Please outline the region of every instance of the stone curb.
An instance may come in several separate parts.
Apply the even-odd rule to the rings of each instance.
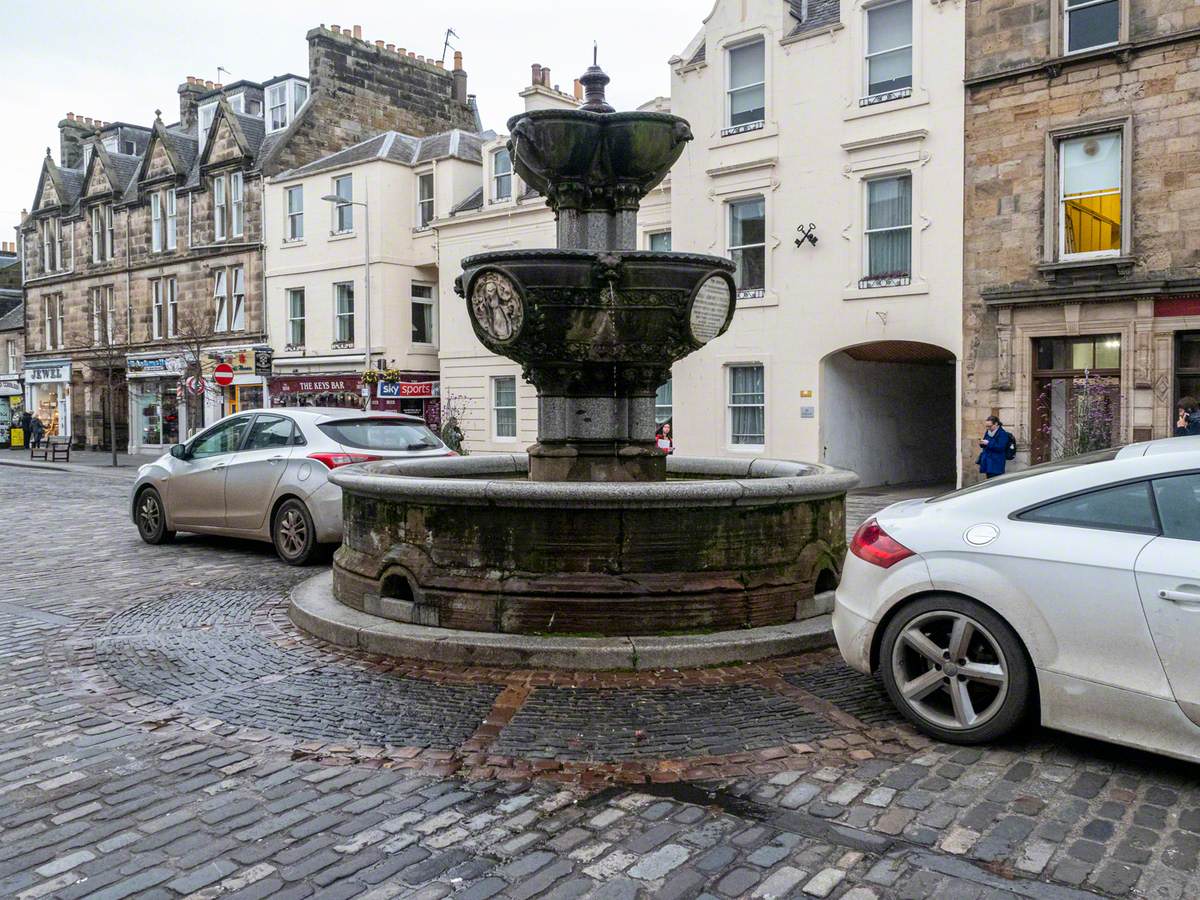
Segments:
[[[748,662],[820,649],[835,645],[829,614],[789,624],[700,635],[603,638],[544,637],[455,630],[405,624],[362,613],[339,603],[333,596],[331,569],[302,582],[292,589],[288,615],[295,625],[319,638],[339,646],[387,656],[452,664],[592,671],[703,667]]]

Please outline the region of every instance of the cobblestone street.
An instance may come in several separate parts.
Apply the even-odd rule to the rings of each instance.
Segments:
[[[832,897],[846,900],[1125,897],[1179,900],[1200,896],[1200,768],[1039,729],[1006,744],[975,750],[930,742],[902,723],[875,682],[844,667],[833,650],[749,665],[681,672],[578,674],[403,664],[327,647],[296,629],[285,615],[289,589],[318,570],[287,568],[268,546],[187,535],[161,548],[142,544],[125,511],[132,471],[0,467],[0,507],[8,511],[0,592],[0,897],[194,897],[735,898]],[[848,526],[897,498],[930,491],[863,492],[849,501]]]

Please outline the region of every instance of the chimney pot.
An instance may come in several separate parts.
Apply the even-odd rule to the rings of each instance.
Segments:
[[[224,86],[223,83],[216,83],[214,88],[219,89],[223,89]]]
[[[214,82],[210,80],[206,80],[205,83],[205,87],[208,89],[213,89],[214,87]]]
[[[401,56],[406,56],[407,52],[406,48],[402,47],[397,47],[397,53]]]
[[[425,62],[425,57],[422,55],[418,55],[417,59],[419,60],[417,61]]]
[[[340,34],[341,29],[340,29],[339,25],[335,24],[330,24],[330,30],[336,34]]]
[[[531,85],[536,85],[540,84],[541,78],[541,68],[540,64],[535,63],[531,65]]]
[[[574,80],[573,90],[574,96],[577,101],[581,101],[583,98],[583,90],[581,82],[577,79]]]
[[[454,70],[462,70],[463,66],[463,56],[461,51],[455,51],[454,56]]]
[[[375,40],[374,43],[377,48],[383,49],[385,46],[385,42],[382,40]]]
[[[389,51],[393,51],[394,52],[396,48],[394,43],[387,43],[385,48]]]
[[[444,67],[444,61],[440,59],[435,62],[436,67],[440,69]]]
[[[73,112],[68,112],[66,116],[67,120],[70,121],[74,121],[74,116]]]
[[[409,58],[415,59],[416,55],[415,51],[409,51],[407,55],[408,55]]]
[[[353,25],[353,35],[354,39],[358,40],[362,40],[362,29],[361,25]]]
[[[549,67],[543,67],[541,71],[542,80],[541,83],[544,86],[549,86],[550,82],[550,71],[551,71]]]

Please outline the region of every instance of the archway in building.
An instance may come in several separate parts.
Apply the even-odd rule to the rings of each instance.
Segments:
[[[823,462],[858,472],[863,487],[917,483],[954,483],[957,469],[957,379],[954,353],[939,346],[911,341],[880,341],[848,347],[827,356],[821,363],[820,426]]]

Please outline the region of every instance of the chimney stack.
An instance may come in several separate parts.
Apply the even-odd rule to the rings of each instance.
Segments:
[[[534,63],[531,67],[531,85],[535,86],[541,83],[541,68],[540,64]]]
[[[81,168],[83,163],[83,143],[94,134],[94,130],[82,116],[76,116],[71,112],[59,122],[60,140],[60,146],[59,165],[66,168]]]
[[[195,127],[197,120],[197,112],[198,98],[206,91],[203,81],[193,76],[187,76],[186,82],[178,86],[179,101],[179,115],[182,128],[191,129]]]
[[[576,100],[581,102],[583,99],[583,88],[581,82],[575,78],[573,88],[573,93]]]
[[[357,40],[362,40],[362,27],[359,25],[353,25],[353,38]]]
[[[454,68],[452,73],[453,83],[453,98],[460,103],[466,105],[468,101],[467,90],[467,74],[462,65],[463,60],[461,51],[455,51],[454,58]]]

